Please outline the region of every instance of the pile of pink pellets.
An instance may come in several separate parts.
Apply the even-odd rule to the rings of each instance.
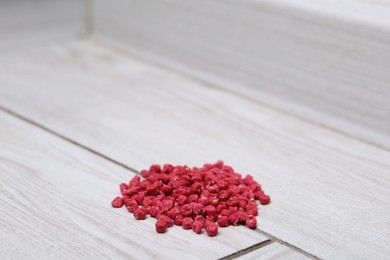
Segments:
[[[121,197],[116,197],[112,202],[112,207],[119,208],[125,205],[128,211],[134,215],[135,219],[142,220],[149,216],[156,218],[155,228],[158,233],[164,233],[174,224],[180,226],[184,229],[191,229],[198,234],[204,229],[209,236],[217,235],[219,227],[224,227],[243,224],[252,229],[256,228],[257,224],[258,207],[257,200],[264,205],[270,203],[270,197],[264,193],[260,184],[254,180],[251,175],[247,175],[243,178],[240,174],[235,172],[231,166],[225,165],[221,160],[214,164],[206,164],[202,167],[174,166],[169,164],[161,165],[152,165],[149,170],[140,171],[144,179],[134,176],[129,183],[120,183]]]

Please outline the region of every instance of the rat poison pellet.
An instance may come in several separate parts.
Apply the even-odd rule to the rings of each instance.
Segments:
[[[156,164],[151,166],[148,170],[141,170],[142,178],[136,175],[127,183],[120,183],[119,189],[122,196],[115,198],[110,204],[115,208],[126,207],[136,220],[143,220],[148,216],[156,218],[155,229],[157,233],[164,233],[173,225],[182,226],[183,229],[191,229],[199,235],[204,228],[208,236],[217,236],[219,227],[224,228],[230,225],[244,225],[254,230],[257,226],[258,205],[268,205],[272,199],[264,193],[261,186],[250,174],[243,177],[230,166],[224,164],[221,160],[214,164],[206,164],[201,167],[175,166],[168,164],[161,166]]]
[[[185,217],[182,222],[182,225],[183,229],[191,229],[193,226],[193,219],[190,217]]]
[[[255,217],[253,216],[249,216],[251,217],[248,217],[245,223],[245,224],[248,228],[255,229],[257,225],[257,221]]]
[[[196,220],[193,222],[193,226],[192,228],[194,232],[198,234],[202,231],[203,227],[203,223],[200,221]]]
[[[167,230],[168,226],[165,221],[161,220],[158,220],[155,224],[157,234],[158,233],[165,233]]]
[[[116,197],[112,202],[112,204],[111,202],[112,207],[117,208],[119,208],[123,206],[124,205],[124,201],[123,198],[119,197]]]
[[[218,225],[213,222],[211,223],[206,227],[206,231],[209,236],[216,236],[218,232]]]

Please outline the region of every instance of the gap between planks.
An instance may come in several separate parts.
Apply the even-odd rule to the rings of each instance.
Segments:
[[[35,121],[25,117],[24,116],[13,111],[1,105],[0,104],[0,109],[8,114],[13,116],[19,119],[35,126],[47,132],[60,138],[77,146],[94,154],[111,162],[132,172],[138,175],[140,175],[140,174],[137,170],[126,165],[97,151],[94,150],[74,140],[56,132],[36,122]]]
[[[296,246],[282,240],[270,234],[259,229],[256,229],[255,231],[269,238],[269,241],[276,242],[277,242],[289,248],[290,249],[299,253],[313,259],[320,259],[320,258],[312,254],[307,252]],[[255,250],[249,250],[249,251],[244,254],[251,252]],[[260,247],[256,248],[257,249],[262,247]],[[263,243],[267,241],[262,242]],[[261,244],[260,242],[259,244]],[[250,249],[249,247],[248,249]]]
[[[81,40],[97,45],[97,46],[113,50],[115,52],[124,56],[150,65],[158,67],[168,72],[174,73],[192,81],[201,84],[205,87],[211,88],[219,91],[231,94],[237,97],[247,101],[253,104],[261,105],[268,108],[283,114],[313,125],[319,127],[332,131],[341,135],[387,151],[390,151],[386,146],[363,139],[358,136],[351,133],[348,133],[328,125],[313,121],[307,118],[294,113],[292,113],[279,107],[256,99],[241,93],[239,91],[235,91],[192,75],[183,71],[178,70],[168,65],[143,57],[143,56],[130,51],[111,41],[107,43],[103,40],[93,37],[93,33],[91,29],[90,33],[86,34]]]
[[[234,259],[238,257],[249,253],[274,243],[275,242],[271,240],[267,240],[244,249],[236,252],[227,256],[223,257],[217,260],[229,260]]]
[[[24,116],[12,110],[0,105],[0,110],[12,116],[43,130],[44,131],[57,137],[63,140],[73,144],[93,154],[111,162],[119,166],[136,174],[141,176],[139,171],[120,162],[76,141],[55,131]],[[319,258],[287,242],[273,236],[268,233],[258,229],[253,230],[269,238],[267,240],[259,243],[224,257],[219,260],[227,260],[234,259],[238,257],[249,253],[269,245],[275,242],[279,243],[286,246],[292,250],[302,254],[313,259],[319,259]]]

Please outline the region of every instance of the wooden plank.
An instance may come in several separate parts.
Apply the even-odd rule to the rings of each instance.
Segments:
[[[140,170],[153,163],[168,163],[196,165],[223,159],[243,174],[252,173],[272,196],[272,205],[260,208],[259,228],[318,257],[329,258],[341,257],[385,259],[389,255],[390,213],[389,197],[390,175],[390,153],[386,151],[281,113],[234,95],[206,86],[170,72],[138,61],[93,44],[76,42],[72,44],[56,45],[28,52],[0,57],[0,104],[112,158]]]
[[[242,260],[248,260],[252,259],[263,260],[271,260],[278,259],[291,260],[310,259],[310,258],[291,249],[279,243],[273,243],[269,245],[259,249],[243,255],[235,259]]]
[[[27,0],[8,0],[0,2],[0,52],[24,49],[31,45],[35,45],[39,42],[60,38],[67,38],[74,37],[81,34],[84,30],[84,4],[82,0],[37,0],[33,1]]]
[[[143,221],[137,221],[124,209],[113,209],[110,204],[113,197],[119,194],[118,184],[131,178],[133,174],[125,169],[95,155],[8,115],[0,111],[0,234],[0,259],[91,259],[95,258],[116,259],[197,259],[201,258],[216,259],[266,240],[264,236],[245,227],[222,229],[217,237],[211,238],[204,234],[198,235],[174,226],[165,235],[157,234],[154,230],[154,219],[150,218]]]
[[[138,55],[143,56],[186,73],[208,81],[250,98],[327,126],[390,149],[390,122],[389,117],[390,81],[390,6],[387,0],[371,1],[347,0],[342,4],[338,1],[246,0],[242,1],[196,0],[183,1],[177,0],[118,0],[115,4],[102,0],[94,0],[94,36],[100,40],[120,46]]]

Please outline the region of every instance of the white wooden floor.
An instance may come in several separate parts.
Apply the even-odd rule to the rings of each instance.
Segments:
[[[0,258],[64,258],[162,258],[166,259],[201,258],[207,259],[240,257],[247,259],[303,258],[307,257],[365,259],[387,259],[390,253],[390,152],[283,113],[155,66],[136,58],[91,41],[70,41],[50,44],[16,53],[0,53],[0,197]],[[175,228],[163,235],[155,234],[152,220],[136,221],[124,210],[110,209],[110,201],[118,193],[116,184],[129,179],[134,173],[124,167],[140,170],[154,163],[168,163],[197,165],[222,159],[233,166],[240,172],[253,174],[272,197],[272,204],[260,208],[258,231],[240,227],[223,229],[218,237],[212,238]]]

